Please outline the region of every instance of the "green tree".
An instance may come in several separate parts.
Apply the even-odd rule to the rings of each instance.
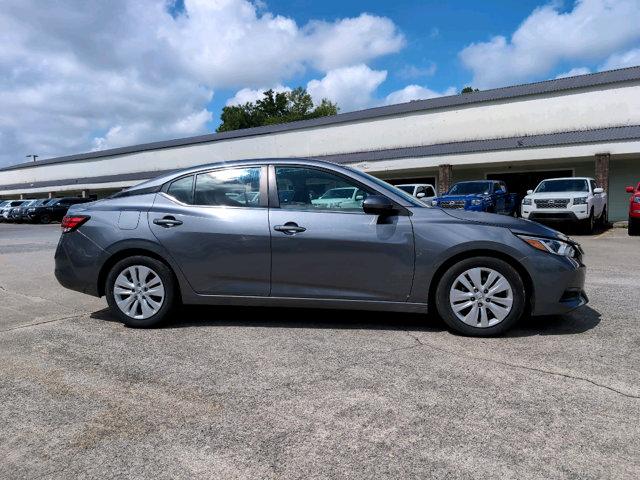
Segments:
[[[309,93],[302,86],[288,92],[275,92],[271,90],[263,92],[263,97],[255,102],[249,102],[243,105],[224,106],[221,115],[222,124],[217,128],[218,132],[229,131],[260,126],[291,122],[325,116],[336,115],[339,110],[338,105],[324,98],[316,107]]]
[[[474,88],[470,86],[467,86],[463,88],[460,93],[463,94],[471,93],[480,91],[476,88],[474,90]]]

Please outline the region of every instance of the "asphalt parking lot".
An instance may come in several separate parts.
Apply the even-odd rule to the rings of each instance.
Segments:
[[[449,333],[437,318],[387,313],[231,308],[182,308],[163,329],[129,330],[108,315],[105,301],[63,290],[53,278],[53,254],[59,233],[59,225],[2,225],[0,234],[0,478],[267,478],[546,478],[640,478],[640,268],[639,239],[628,237],[625,230],[613,229],[596,236],[581,238],[589,268],[586,290],[592,303],[567,316],[529,319],[506,337],[489,339],[466,338]]]

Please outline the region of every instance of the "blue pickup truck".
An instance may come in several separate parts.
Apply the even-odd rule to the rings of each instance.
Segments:
[[[517,204],[517,195],[513,193],[508,193],[507,188],[504,182],[495,180],[481,180],[479,181],[471,181],[459,182],[453,185],[447,193],[434,199],[431,205],[447,208],[461,209],[494,213],[516,216],[518,211]]]

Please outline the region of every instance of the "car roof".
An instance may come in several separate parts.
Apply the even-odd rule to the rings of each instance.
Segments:
[[[236,160],[215,162],[173,171],[173,172],[152,179],[126,189],[128,191],[148,188],[165,184],[165,183],[181,176],[208,170],[226,167],[238,167],[252,165],[267,165],[275,163],[285,165],[289,164],[294,165],[298,165],[322,167],[328,167],[339,171],[352,172],[349,168],[335,163],[307,158],[264,158],[260,159],[254,159]]]
[[[593,178],[589,177],[560,177],[558,178],[551,178],[542,180],[541,182],[544,181],[566,180],[594,180]]]

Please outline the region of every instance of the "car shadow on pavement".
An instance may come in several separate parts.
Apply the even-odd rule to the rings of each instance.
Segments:
[[[436,315],[430,315],[392,312],[379,312],[352,310],[337,310],[265,307],[194,306],[183,306],[176,309],[169,319],[157,328],[174,329],[200,327],[225,327],[229,326],[242,327],[326,329],[354,329],[438,332],[448,329],[443,321]],[[597,326],[600,321],[601,314],[587,305],[576,311],[562,316],[528,317],[524,319],[512,330],[507,333],[504,337],[520,337],[540,335],[567,335],[583,333]],[[120,321],[106,309],[91,313],[91,318],[113,322]]]

